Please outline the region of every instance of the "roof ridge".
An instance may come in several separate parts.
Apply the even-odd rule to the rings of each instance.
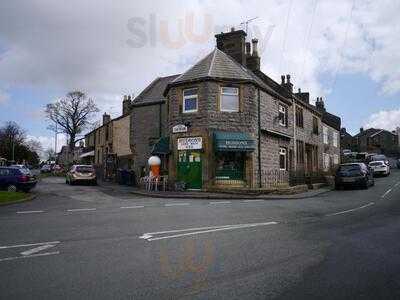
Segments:
[[[157,77],[140,93],[139,94],[139,95],[135,97],[135,99],[133,99],[133,101],[134,103],[136,99],[140,99],[140,98],[144,96],[144,94],[148,92],[150,89],[151,88],[155,85],[155,83],[161,79],[161,77]]]
[[[213,51],[213,55],[210,65],[208,72],[208,76],[211,76],[211,71],[213,64],[214,66],[215,58],[217,51],[218,48],[215,48]]]

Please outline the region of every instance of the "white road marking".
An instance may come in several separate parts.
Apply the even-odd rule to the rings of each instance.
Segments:
[[[28,256],[34,254],[43,250],[45,250],[56,246],[58,244],[46,244],[48,245],[44,245],[25,251],[20,253],[24,256]]]
[[[265,200],[261,199],[253,199],[249,200],[244,200],[242,201],[248,203],[251,202],[262,202]]]
[[[67,212],[72,212],[87,211],[93,211],[97,209],[95,208],[84,208],[80,209],[68,209]]]
[[[362,209],[375,204],[376,203],[372,202],[370,203],[365,205],[352,209],[347,210],[334,213],[330,214],[325,215],[327,216],[331,216],[343,214],[350,212],[351,212]]]
[[[122,209],[131,209],[140,208],[144,208],[144,206],[126,206],[124,207],[119,207]]]
[[[232,202],[230,201],[212,201],[214,202],[210,202],[208,203],[212,205],[219,204],[228,204]]]
[[[45,211],[39,210],[35,211],[18,211],[15,213],[20,214],[25,214],[38,213],[42,213]]]
[[[267,222],[263,223],[257,223],[241,224],[233,225],[213,226],[209,227],[191,228],[178,230],[162,231],[158,232],[146,233],[138,238],[144,239],[148,241],[154,241],[158,240],[175,238],[179,237],[188,236],[207,233],[213,232],[230,230],[237,229],[254,227],[261,226],[275,225],[279,223],[276,222]],[[152,237],[155,235],[160,234],[164,234],[166,233],[177,233],[177,234],[158,237]],[[184,233],[180,233],[177,232],[186,232]]]
[[[392,191],[392,188],[391,188],[385,192],[381,197],[382,198],[386,198],[384,197]]]
[[[173,206],[182,206],[191,205],[188,203],[167,203],[169,204],[165,204],[166,207]]]
[[[47,256],[52,255],[56,255],[60,253],[59,251],[54,251],[56,252],[48,252],[44,253],[36,254],[25,256],[12,257],[2,258],[1,257],[0,262],[5,261],[9,261],[13,260],[29,258],[36,257]]]
[[[57,244],[61,242],[59,241],[53,241],[51,242],[43,242],[39,243],[23,244],[14,245],[6,246],[0,246],[0,250],[3,249],[17,248],[22,247],[29,247],[43,245],[53,244]]]

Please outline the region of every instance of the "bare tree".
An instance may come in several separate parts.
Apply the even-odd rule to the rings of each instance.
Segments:
[[[50,125],[49,129],[55,131],[59,130],[68,135],[69,145],[71,152],[74,148],[76,137],[79,134],[90,125],[90,119],[95,113],[99,111],[93,99],[87,97],[86,94],[80,91],[74,91],[68,93],[65,97],[54,103],[47,104],[45,112],[47,119],[55,123]]]
[[[56,159],[57,154],[56,153],[52,148],[48,148],[47,150],[46,148],[45,154],[45,158],[49,161],[55,161]]]

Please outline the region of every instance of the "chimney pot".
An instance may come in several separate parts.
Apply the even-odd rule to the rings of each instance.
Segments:
[[[258,57],[258,48],[257,50],[258,46],[257,48],[258,43],[258,39],[254,38],[252,40],[252,56],[254,56]]]
[[[235,27],[231,27],[231,32],[234,32],[235,31]]]
[[[298,88],[298,92],[300,95],[301,92],[301,88]]]
[[[290,83],[290,75],[288,74],[286,75],[287,83]]]
[[[250,42],[246,42],[245,46],[246,50],[246,55],[251,55],[251,43]]]
[[[281,75],[281,83],[282,85],[285,84],[285,75]]]

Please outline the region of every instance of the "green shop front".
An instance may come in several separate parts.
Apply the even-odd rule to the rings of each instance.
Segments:
[[[214,155],[214,160],[215,178],[214,183],[217,185],[229,185],[248,186],[251,180],[250,176],[252,164],[252,154],[255,149],[255,141],[249,134],[242,132],[234,132],[216,131],[213,133]]]
[[[170,168],[174,171],[170,173],[177,182],[185,182],[187,189],[198,190],[206,190],[211,187],[231,185],[232,186],[251,186],[251,178],[253,161],[252,157],[255,149],[255,141],[248,133],[237,132],[213,131],[211,132],[185,133],[185,135],[175,136],[171,145],[174,150],[174,158],[171,162]]]

